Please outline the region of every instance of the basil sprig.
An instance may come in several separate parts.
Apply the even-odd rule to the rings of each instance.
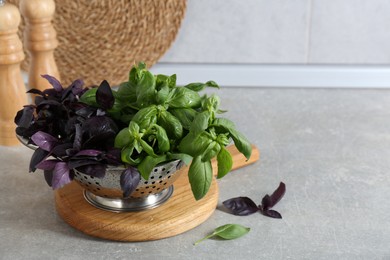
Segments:
[[[246,234],[250,231],[250,228],[248,228],[238,224],[227,224],[216,228],[212,233],[201,239],[195,242],[194,245],[196,245],[205,240],[216,236],[226,240],[230,240],[238,238]]]
[[[183,87],[176,86],[176,75],[153,75],[143,62],[132,68],[129,74],[129,80],[121,84],[117,91],[113,90],[109,97],[104,99],[109,101],[108,105],[101,107],[101,102],[97,98],[97,93],[104,93],[109,92],[106,85],[104,89],[90,89],[81,97],[80,101],[94,107],[104,109],[109,116],[119,121],[122,127],[115,139],[115,147],[121,149],[121,160],[126,164],[136,168],[144,179],[148,179],[151,171],[157,164],[176,159],[180,159],[190,165],[188,175],[194,197],[198,200],[204,197],[209,190],[213,176],[212,172],[211,159],[216,158],[218,162],[218,178],[225,176],[232,168],[232,157],[225,147],[233,140],[239,150],[248,160],[251,154],[251,146],[249,142],[236,128],[230,120],[217,116],[224,111],[219,109],[220,101],[219,97],[215,95],[207,96],[198,94],[206,87],[220,88],[213,80],[205,83],[191,83]],[[128,176],[125,183],[132,183],[129,178]],[[132,185],[124,185],[125,188]]]

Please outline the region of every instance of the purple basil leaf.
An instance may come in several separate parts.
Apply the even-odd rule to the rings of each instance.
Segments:
[[[57,189],[62,187],[67,184],[71,182],[70,170],[69,169],[66,162],[58,162],[55,167],[53,171],[52,186],[53,189]]]
[[[82,156],[97,157],[101,155],[102,153],[102,151],[90,149],[86,150],[83,150],[77,153],[75,156]]]
[[[50,187],[52,187],[53,171],[51,170],[45,170],[44,173],[44,177],[47,183]]]
[[[62,95],[61,100],[65,100],[67,99],[74,100],[76,94],[74,93],[78,93],[82,92],[82,87],[84,83],[81,79],[78,79],[76,80],[62,92]]]
[[[250,198],[246,197],[237,197],[225,201],[224,200],[223,205],[231,211],[234,215],[243,216],[249,215],[254,213],[258,211],[259,210],[257,206]]]
[[[75,80],[72,84],[72,93],[75,95],[81,96],[82,92],[83,94],[84,88],[83,90],[84,81],[82,79],[79,79]]]
[[[95,116],[90,118],[89,118],[84,122],[83,127],[83,132],[87,137],[88,139],[103,133],[110,133],[114,135],[118,132],[118,128],[115,123],[111,118],[104,116]]]
[[[89,165],[82,166],[77,168],[77,170],[85,174],[95,177],[99,178],[103,178],[105,176],[106,166],[107,165],[101,164],[87,164]]]
[[[55,89],[54,88],[51,88],[43,90],[43,92],[44,96],[43,96],[45,100],[50,99],[58,99],[59,101],[59,97],[61,94],[61,92],[59,92]]]
[[[31,89],[26,92],[26,93],[39,95],[43,96],[44,95],[42,91],[37,89]]]
[[[114,141],[117,131],[118,133],[118,128],[113,120],[105,116],[95,116],[87,119],[83,125],[83,140],[85,140],[83,144],[83,149],[106,149],[114,146]]]
[[[55,77],[45,74],[46,75],[41,75],[41,77],[45,78],[53,87],[57,92],[59,92],[63,90],[63,88],[61,84]]]
[[[80,124],[76,124],[75,127],[75,134],[73,144],[73,148],[79,150],[81,149],[82,141],[82,128]]]
[[[90,107],[84,107],[76,111],[76,114],[82,117],[87,118],[91,117],[96,111],[96,108]]]
[[[29,172],[35,172],[36,168],[36,165],[46,158],[49,153],[49,152],[46,151],[40,148],[37,148],[34,152],[31,158],[29,168]]]
[[[121,160],[121,149],[115,148],[110,148],[112,149],[108,149],[107,153],[105,154],[104,158],[107,162],[108,164],[113,165],[119,165],[123,164]]]
[[[44,100],[40,102],[39,105],[37,103],[37,111],[38,113],[41,109],[46,108],[47,104],[48,106],[52,106],[59,107],[63,105],[59,102],[55,100]]]
[[[25,106],[22,110],[18,111],[16,116],[15,117],[14,121],[16,125],[20,127],[27,128],[29,127],[33,119],[33,115],[34,109],[32,106]]]
[[[106,80],[103,80],[96,92],[96,102],[104,109],[110,109],[114,105],[115,99],[112,92],[111,88],[109,84]]]
[[[277,218],[281,219],[282,217],[280,213],[274,210],[266,210],[268,211],[263,211],[262,214],[269,217],[273,218]]]
[[[70,143],[66,143],[57,145],[51,150],[50,154],[52,155],[52,154],[58,157],[62,157],[67,155],[66,151],[71,148],[72,148],[72,144]]]
[[[37,107],[41,102],[43,102],[45,99],[41,96],[40,96],[36,95],[34,99],[34,102]]]
[[[80,150],[71,148],[66,150],[66,155],[71,157],[75,155],[75,154]]]
[[[58,143],[58,139],[52,136],[51,135],[41,131],[36,132],[31,138],[34,143],[42,149],[46,151],[51,151]]]
[[[258,207],[260,208],[262,212],[266,211],[270,208],[272,207],[270,206],[272,203],[271,198],[268,194],[264,196],[261,203],[263,203]]]
[[[69,161],[68,164],[69,169],[72,169],[81,167],[89,165],[93,165],[100,164],[102,163],[96,160],[87,159],[73,160],[73,159]]]
[[[120,179],[120,182],[121,188],[123,192],[123,197],[125,198],[129,197],[134,190],[135,190],[139,183],[141,178],[141,176],[137,169],[131,166],[122,172]]]
[[[55,167],[58,162],[61,162],[58,160],[46,160],[42,161],[36,165],[36,168],[47,171],[52,171]]]
[[[282,182],[281,181],[278,187],[272,194],[270,197],[271,201],[270,208],[271,208],[279,202],[283,197],[286,191],[286,187],[284,183]]]
[[[106,114],[105,110],[103,110],[99,108],[98,108],[96,112],[96,116],[105,116]]]

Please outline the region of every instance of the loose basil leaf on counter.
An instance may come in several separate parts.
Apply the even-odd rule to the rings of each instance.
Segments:
[[[285,194],[286,188],[285,184],[282,182],[281,182],[278,188],[273,192],[271,196],[270,196],[267,194],[262,200],[262,210],[265,211],[269,210],[271,208],[279,202]]]
[[[250,215],[258,211],[260,211],[263,215],[274,218],[282,218],[281,214],[275,210],[271,210],[272,207],[276,205],[276,203],[280,201],[284,195],[286,190],[286,185],[281,181],[278,187],[271,196],[267,194],[263,197],[261,205],[257,206],[250,198],[246,197],[238,197],[227,200],[223,202],[223,205],[230,210],[232,214],[242,216]]]
[[[207,236],[195,242],[194,245],[196,245],[205,240],[215,236],[228,240],[236,239],[237,238],[241,237],[246,234],[250,231],[250,228],[248,228],[238,224],[226,224],[215,229],[214,232]]]
[[[256,204],[256,203],[251,200],[250,198],[246,197],[236,197],[238,198],[234,198],[224,201],[223,204],[226,208],[230,209],[233,214],[235,215],[242,216],[246,216],[254,213],[258,211],[259,209]]]

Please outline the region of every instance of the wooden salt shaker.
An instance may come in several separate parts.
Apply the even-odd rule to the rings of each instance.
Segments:
[[[25,59],[22,43],[17,34],[19,24],[21,19],[19,11],[17,7],[7,3],[3,0],[0,0],[0,145],[5,145],[7,146],[19,144],[18,140],[16,139],[15,132],[16,125],[14,123],[14,118],[18,110],[22,109],[23,105],[27,104],[27,99],[26,90],[21,73],[20,64]]]
[[[54,58],[54,49],[59,45],[56,36],[56,32],[51,22],[55,11],[55,5],[54,0],[21,0],[19,6],[26,23],[26,27],[24,33],[24,44],[29,53],[31,58],[29,72],[28,88],[36,88],[42,90],[52,87],[50,85],[46,80],[41,77],[42,74],[48,74],[55,77],[59,80],[59,73]]]

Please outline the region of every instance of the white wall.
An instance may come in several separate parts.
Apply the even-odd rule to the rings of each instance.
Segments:
[[[239,63],[264,64],[390,64],[390,0],[188,0],[186,16],[176,40],[172,47],[160,61],[164,63]]]

